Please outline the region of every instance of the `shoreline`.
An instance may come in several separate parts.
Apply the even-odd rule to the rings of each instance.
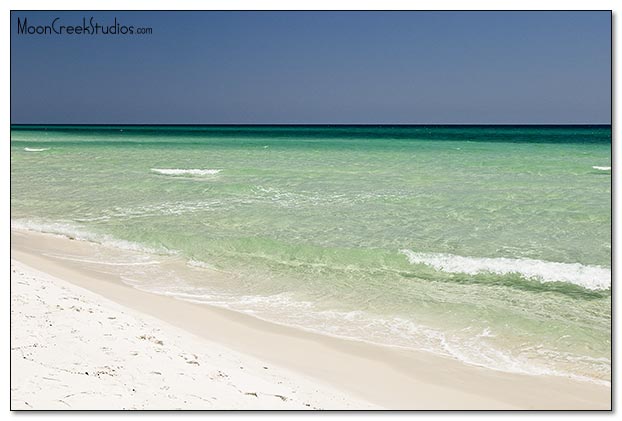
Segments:
[[[610,409],[611,387],[552,376],[536,376],[508,373],[467,365],[455,360],[418,351],[401,349],[329,336],[268,322],[245,314],[222,308],[179,300],[171,297],[145,292],[125,284],[114,276],[94,271],[76,262],[61,260],[44,253],[83,247],[95,249],[102,246],[52,235],[11,229],[11,249],[12,259],[69,283],[85,289],[115,303],[163,322],[202,338],[264,362],[281,367],[341,391],[346,395],[382,408],[397,409]]]

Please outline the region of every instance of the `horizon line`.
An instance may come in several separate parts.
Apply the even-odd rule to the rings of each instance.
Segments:
[[[16,126],[44,126],[48,127],[61,126],[160,126],[195,127],[199,126],[206,127],[244,127],[271,126],[292,127],[313,126],[323,127],[340,126],[349,127],[356,126],[360,127],[385,126],[401,126],[406,127],[429,126],[612,126],[612,123],[10,123],[11,127]]]

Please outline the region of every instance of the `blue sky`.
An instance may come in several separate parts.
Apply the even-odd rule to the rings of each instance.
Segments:
[[[11,120],[13,124],[43,123],[142,124],[610,124],[610,12],[39,12],[11,12]],[[152,35],[17,35],[17,19],[28,18],[28,25],[49,25],[56,16],[62,25],[78,25],[92,16],[98,22],[109,26],[116,17],[119,24],[154,28]]]

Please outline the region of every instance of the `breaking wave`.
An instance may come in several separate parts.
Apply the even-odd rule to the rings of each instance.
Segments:
[[[536,280],[543,283],[554,282],[561,282],[574,284],[590,290],[608,290],[611,286],[611,269],[599,266],[592,266],[575,263],[567,263],[551,262],[533,259],[497,258],[487,258],[465,257],[456,255],[439,253],[419,253],[407,249],[399,251],[406,256],[411,264],[422,264],[432,267],[436,270],[449,273],[462,273],[472,275],[484,273],[491,273],[500,275],[517,274],[524,278],[531,280]]]

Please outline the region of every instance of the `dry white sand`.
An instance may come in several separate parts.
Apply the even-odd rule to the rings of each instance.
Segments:
[[[326,385],[203,339],[154,318],[121,306],[98,295],[12,260],[11,285],[12,289],[11,398],[12,409],[265,409],[372,408],[370,404],[348,396]]]

